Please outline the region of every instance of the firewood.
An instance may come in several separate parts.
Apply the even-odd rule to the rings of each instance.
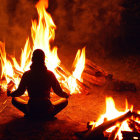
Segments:
[[[127,121],[129,126],[133,131],[134,132],[139,132],[140,134],[140,123],[137,122],[131,119],[130,119]]]
[[[58,66],[56,70],[59,74],[60,75],[61,75],[64,79],[70,77],[68,76],[72,76],[71,75],[68,71],[63,69],[64,68],[59,67]],[[80,80],[76,79],[76,81],[81,92],[83,93],[87,93],[89,88],[86,84],[82,83]]]
[[[128,111],[128,112],[121,116],[111,120],[105,122],[98,126],[94,128],[89,130],[85,135],[85,139],[94,139],[103,134],[103,132],[117,123],[120,123],[125,120],[131,117],[132,116],[132,112],[130,111]]]
[[[3,102],[0,107],[0,114],[7,106],[7,102],[9,97],[6,97],[6,98]],[[11,80],[7,85],[7,90],[12,91],[15,85],[15,83]]]
[[[7,90],[12,91],[15,85],[15,83],[11,80],[7,85]]]
[[[94,70],[94,71],[98,71],[102,73],[104,76],[108,75],[108,73],[104,70],[102,70],[104,69],[100,67],[93,62],[87,59],[86,60],[86,66],[87,66]]]
[[[89,74],[92,75],[93,75],[97,77],[105,76],[104,73],[103,73],[99,71],[94,69],[95,68],[89,67],[85,67],[84,72]]]
[[[64,68],[63,67],[62,65],[60,68],[60,66],[56,68],[56,72],[57,71],[59,75],[61,75],[64,79],[69,77],[70,75],[71,77],[71,73],[69,72]],[[82,88],[86,88],[84,89],[90,88],[85,84],[80,81],[81,80],[76,79],[77,84]]]
[[[55,69],[67,77],[68,77],[72,74],[64,68],[65,67],[61,65],[59,66]]]
[[[137,112],[132,112],[134,118],[136,118],[140,120],[140,114],[136,113]]]
[[[119,126],[115,127],[115,128],[111,133],[108,139],[109,140],[115,140],[115,138],[120,128],[120,126]]]
[[[89,90],[89,86],[88,86],[77,79],[76,78],[76,83],[77,83],[79,90],[80,88],[81,93],[88,94]]]
[[[19,78],[21,78],[23,74],[24,73],[20,71],[13,67],[13,69],[15,73],[16,74],[17,74]]]
[[[98,77],[98,78],[92,75],[86,74],[88,73],[83,73],[83,77],[85,77],[85,79],[84,80],[94,85],[101,86],[103,86],[104,85],[106,81],[104,77]]]

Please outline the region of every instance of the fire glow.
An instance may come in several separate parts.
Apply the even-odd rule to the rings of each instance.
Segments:
[[[126,99],[126,106],[124,111],[122,112],[118,111],[115,107],[115,103],[112,97],[106,97],[106,113],[100,116],[96,122],[92,122],[92,121],[88,124],[91,125],[93,130],[95,128],[107,121],[112,120],[123,115],[129,111],[129,110],[133,111],[133,107],[132,105],[130,109],[128,109],[128,104]],[[126,118],[123,122],[119,122],[119,120],[116,124],[105,131],[104,136],[106,133],[110,133],[112,132],[116,129],[118,129],[116,133],[115,138],[120,139],[118,140],[122,140],[123,139],[121,131],[128,131],[132,132],[133,131],[132,128],[129,127],[129,118]],[[132,116],[131,119],[132,120],[138,123],[140,123],[140,120],[137,118]],[[138,114],[140,113],[138,112],[137,112]]]
[[[57,48],[56,46],[52,47],[50,45],[50,41],[53,41],[55,37],[55,31],[56,27],[49,13],[47,13],[46,8],[48,8],[48,1],[46,0],[40,0],[37,4],[36,6],[38,14],[38,21],[34,20],[33,22],[32,20],[31,34],[33,45],[31,48],[29,40],[28,38],[26,42],[23,50],[22,51],[20,61],[20,65],[17,61],[15,57],[11,56],[9,60],[7,57],[5,49],[5,44],[1,42],[0,43],[0,54],[2,70],[1,75],[1,88],[6,90],[7,88],[7,84],[12,80],[15,84],[15,88],[14,86],[13,90],[17,88],[17,84],[18,85],[22,75],[25,71],[29,70],[31,63],[31,55],[35,49],[42,49],[45,53],[46,56],[45,63],[48,69],[54,72],[62,88],[67,92],[71,94],[75,93],[79,93],[81,92],[77,84],[77,80],[81,82],[82,80],[81,76],[84,69],[85,63],[85,48],[81,49],[83,50],[78,50],[74,63],[74,65],[75,69],[71,75],[61,64],[61,62],[57,54]]]
[[[56,26],[53,21],[50,14],[46,12],[46,8],[48,8],[48,1],[46,0],[40,0],[37,4],[36,6],[38,14],[39,17],[37,22],[36,20],[32,21],[31,33],[33,44],[33,46],[30,46],[30,43],[29,38],[27,39],[23,50],[21,54],[20,63],[17,62],[16,58],[12,56],[11,55],[9,60],[7,56],[5,49],[5,44],[1,42],[0,43],[0,57],[2,70],[1,75],[1,79],[0,83],[1,89],[5,90],[6,92],[7,88],[7,86],[11,81],[14,83],[14,87],[10,90],[15,90],[16,89],[18,85],[22,75],[25,71],[29,70],[31,64],[31,60],[32,54],[35,49],[42,49],[45,53],[46,57],[45,61],[47,68],[53,72],[56,76],[63,90],[71,94],[77,93],[81,93],[83,89],[83,87],[81,87],[81,83],[83,82],[82,77],[82,73],[85,67],[85,48],[81,49],[83,50],[78,50],[74,61],[73,66],[75,69],[72,73],[72,74],[67,70],[64,67],[61,63],[61,61],[58,56],[57,53],[57,46],[51,47],[50,42],[54,40],[55,38],[55,32]],[[126,102],[126,108],[124,112],[120,112],[116,110],[115,105],[115,104],[112,98],[106,98],[106,113],[99,118],[97,122],[91,122],[92,128],[93,129],[98,126],[102,124],[105,120],[109,120],[113,119],[122,115],[128,111],[128,105]],[[107,130],[107,132],[112,132],[116,127],[120,127],[119,128],[117,135],[121,140],[122,138],[121,133],[122,129],[124,131],[132,131],[128,125],[128,123],[126,119],[123,123],[119,123]],[[133,120],[136,121],[140,123],[140,121],[138,120]]]

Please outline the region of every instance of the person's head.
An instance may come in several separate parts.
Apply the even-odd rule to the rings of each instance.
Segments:
[[[32,63],[40,64],[44,64],[45,60],[45,52],[44,54],[43,50],[39,49],[35,49],[37,50],[34,50],[32,57]]]

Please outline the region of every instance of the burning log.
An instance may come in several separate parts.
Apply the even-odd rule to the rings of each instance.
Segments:
[[[19,78],[21,78],[23,74],[24,73],[20,71],[13,67],[13,69],[16,75],[18,75]]]
[[[115,140],[115,138],[120,128],[120,126],[117,126],[111,133],[108,139],[109,140]]]
[[[12,91],[15,85],[15,83],[11,80],[7,85],[7,90]]]
[[[132,116],[132,112],[130,111],[128,111],[128,112],[121,116],[116,118],[109,121],[107,121],[96,127],[92,129],[91,129],[85,134],[84,139],[90,139],[88,140],[93,139],[99,139],[99,136],[103,135],[103,132],[117,123],[120,123],[125,120],[131,117]]]
[[[135,132],[136,132],[140,133],[140,124],[137,122],[131,119],[129,119],[128,122],[129,127]]]
[[[64,68],[58,67],[57,67],[56,71],[64,80],[70,76],[73,76],[69,73],[71,72],[67,72],[69,71],[62,69]],[[89,87],[85,84],[80,81],[81,80],[76,79],[76,82],[79,88],[82,93],[88,93],[88,91]],[[70,91],[68,89],[64,88],[64,85],[63,87],[66,91]]]
[[[60,66],[56,68],[57,72],[61,74],[62,76],[69,77],[71,75],[69,71],[68,71],[62,66]]]
[[[133,112],[133,116],[134,118],[138,118],[140,121],[140,114],[139,114],[135,112]]]
[[[88,86],[77,79],[76,80],[76,81],[78,85],[81,92],[82,93],[88,94],[89,88]]]
[[[3,102],[0,107],[0,114],[7,106],[7,102],[9,97],[6,97],[6,98]],[[12,91],[15,85],[15,83],[11,80],[7,85],[7,91]]]

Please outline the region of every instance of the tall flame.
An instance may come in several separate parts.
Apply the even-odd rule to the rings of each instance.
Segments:
[[[1,79],[5,78],[6,82],[7,85],[7,82],[9,82],[11,78],[12,78],[14,74],[11,62],[8,60],[7,60],[5,48],[5,43],[0,42],[0,56],[1,60],[0,58],[1,62],[2,70],[1,75]],[[3,85],[2,84],[2,88],[6,89],[6,85]]]
[[[45,58],[45,63],[48,69],[54,72],[54,73],[58,79],[63,89],[67,91],[67,92],[74,93],[80,92],[79,88],[77,84],[76,80],[82,81],[82,80],[81,76],[85,66],[85,48],[82,49],[82,51],[78,50],[74,63],[75,70],[73,71],[72,76],[67,70],[65,71],[58,56],[57,51],[57,47],[55,46],[51,47],[50,42],[54,40],[55,36],[55,32],[56,26],[53,21],[50,14],[46,12],[46,8],[48,8],[48,0],[40,0],[36,5],[37,10],[38,14],[38,20],[39,21],[35,20],[32,21],[31,34],[33,45],[31,48],[29,39],[27,39],[23,50],[22,51],[20,59],[20,63],[17,62],[16,58],[11,56],[10,60],[6,58],[5,45],[4,43],[0,43],[0,48],[1,56],[0,54],[2,69],[1,78],[4,77],[6,78],[6,83],[2,83],[3,87],[4,86],[4,84],[6,89],[6,85],[10,82],[11,79],[16,85],[15,89],[16,88],[18,84],[23,73],[27,70],[29,70],[31,64],[31,60],[32,54],[35,49],[41,49],[45,52],[46,60]]]
[[[85,47],[84,49],[83,47],[82,52],[79,50],[77,52],[74,63],[73,64],[74,68],[75,66],[75,70],[74,70],[72,75],[68,78],[68,84],[70,88],[70,91],[73,93],[77,87],[77,84],[76,79],[80,80],[80,81],[84,80],[81,78],[81,75],[84,69],[85,63]],[[76,91],[81,92],[79,90]]]

